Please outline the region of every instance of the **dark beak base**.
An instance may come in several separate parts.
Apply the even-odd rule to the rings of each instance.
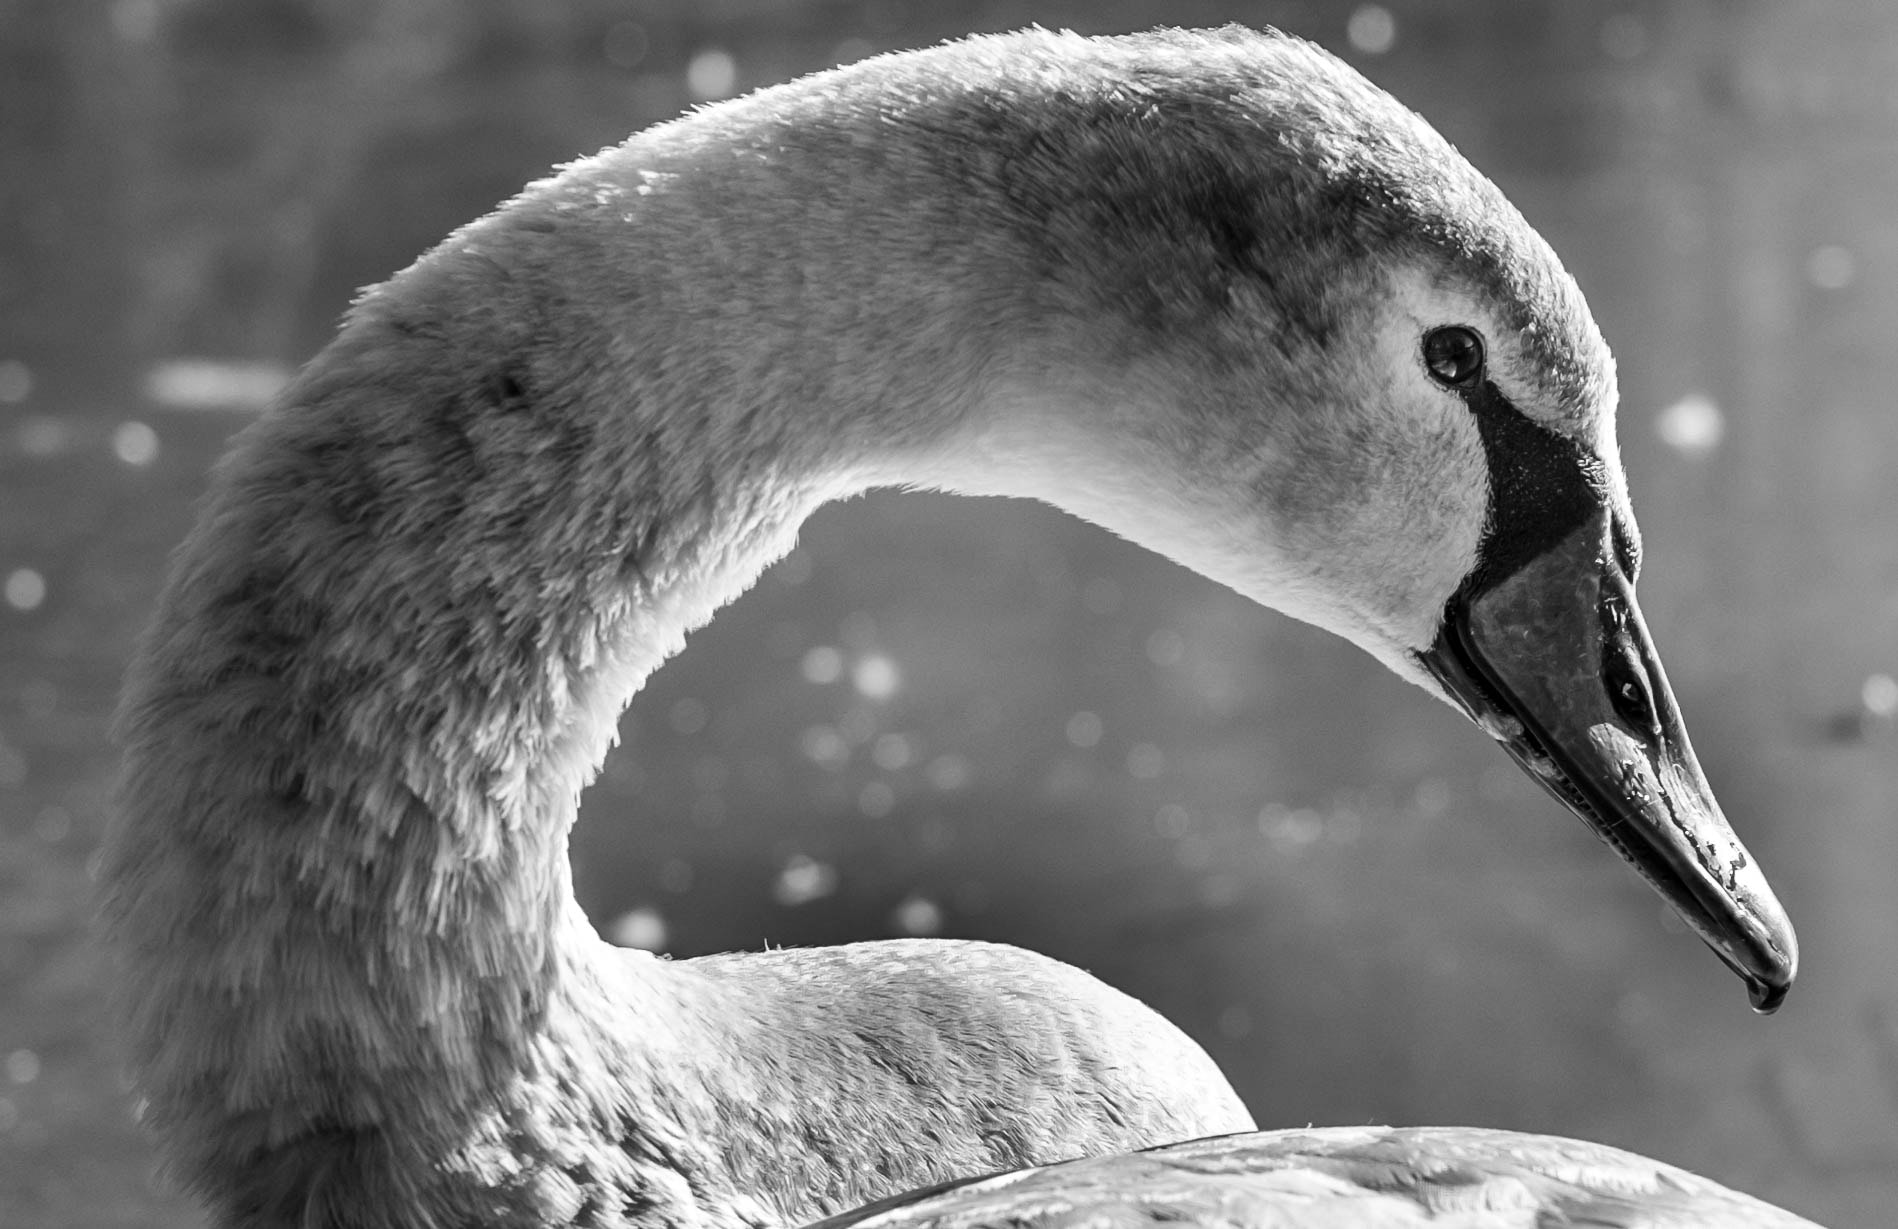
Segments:
[[[1729,826],[1704,779],[1630,584],[1615,561],[1604,512],[1494,584],[1466,588],[1450,601],[1436,641],[1419,659],[1453,699],[1547,790],[1577,814],[1662,894],[1719,957],[1747,983],[1754,1009],[1769,1014],[1783,1002],[1797,971],[1797,946],[1792,926],[1761,873]]]

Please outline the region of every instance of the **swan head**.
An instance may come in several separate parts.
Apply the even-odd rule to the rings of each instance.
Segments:
[[[1193,59],[1168,80],[1166,35],[1143,45],[1144,69],[1104,88],[1070,77],[1053,106],[1072,109],[1040,134],[1018,196],[1039,309],[1021,329],[1026,355],[997,380],[1000,412],[985,418],[951,470],[957,488],[1037,495],[1153,547],[1265,604],[1338,633],[1466,713],[1660,891],[1770,1012],[1785,997],[1797,965],[1795,937],[1781,906],[1727,823],[1699,767],[1634,594],[1641,546],[1613,431],[1617,392],[1613,360],[1574,281],[1521,215],[1430,126],[1324,53],[1297,40],[1232,33],[1179,48]],[[1036,193],[1032,172],[1058,165],[1062,192]]]

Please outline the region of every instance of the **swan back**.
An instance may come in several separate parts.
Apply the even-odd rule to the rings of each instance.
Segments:
[[[1554,1225],[1628,1229],[1814,1229],[1811,1222],[1669,1165],[1607,1146],[1577,1140],[1486,1129],[1362,1127],[1277,1131],[1199,1140],[1131,1155],[1090,1159],[951,1184],[898,1197],[814,1225],[810,1229],[1131,1229],[1162,1224],[1254,1229],[1533,1229]]]

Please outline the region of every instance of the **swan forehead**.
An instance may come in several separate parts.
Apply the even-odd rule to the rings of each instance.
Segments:
[[[1593,440],[1615,400],[1614,363],[1579,289],[1554,253],[1503,194],[1426,121],[1321,48],[1288,36],[1231,28],[1210,34],[1175,31],[1047,48],[1041,71],[1005,81],[1002,94],[1021,106],[1001,121],[999,138],[1014,208],[1030,250],[1092,301],[1084,306],[1128,317],[1134,342],[1188,323],[1221,330],[1240,314],[1239,347],[1265,342],[1289,353],[1326,342],[1350,324],[1368,289],[1381,294],[1393,269],[1424,269],[1437,288],[1481,305],[1495,338],[1507,339],[1497,363],[1525,414],[1577,439]]]

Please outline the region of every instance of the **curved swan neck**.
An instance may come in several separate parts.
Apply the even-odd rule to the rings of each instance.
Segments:
[[[152,1117],[185,1177],[230,1206],[306,1201],[326,1156],[397,1148],[379,1162],[397,1185],[479,1172],[484,1152],[519,1153],[536,1135],[533,1087],[588,1084],[568,1068],[631,1072],[583,1133],[625,1141],[661,1112],[639,1092],[657,1079],[640,1037],[674,1029],[670,971],[608,957],[571,903],[565,834],[631,691],[701,622],[783,551],[815,505],[879,480],[921,478],[982,401],[1006,315],[964,288],[992,251],[937,252],[923,280],[908,240],[955,235],[953,221],[883,216],[898,187],[855,184],[863,215],[812,226],[786,185],[743,163],[740,174],[655,138],[566,172],[457,236],[360,302],[342,331],[222,464],[127,686],[125,804],[105,857],[108,923],[123,954],[134,1065]],[[281,1183],[283,1190],[220,1189],[230,1182]],[[299,1177],[263,1160],[295,1154]],[[572,1023],[605,1015],[620,1031]]]
[[[1075,442],[1138,422],[1143,395],[1164,396],[1167,364],[1147,362],[1163,333],[1226,364],[1257,340],[1233,321],[1233,236],[1152,213],[1146,193],[1180,186],[1160,164],[1124,179],[1114,131],[1144,124],[1145,104],[1116,92],[1118,66],[1101,57],[1073,90],[1055,81],[1062,57],[1052,36],[1018,41],[1016,73],[998,88],[980,43],[947,73],[926,54],[795,84],[652,131],[531,188],[363,298],[339,336],[240,440],[219,471],[127,686],[125,800],[102,867],[139,1081],[179,1169],[230,1207],[311,1198],[327,1156],[377,1152],[392,1196],[423,1180],[494,1188],[494,1159],[540,1148],[550,1088],[630,1087],[574,1109],[570,1130],[632,1148],[663,1099],[640,1093],[664,1077],[644,1042],[677,1027],[678,972],[609,959],[572,902],[564,846],[578,795],[607,751],[621,707],[651,670],[779,553],[818,503],[875,484],[902,482],[1062,497],[1039,480]],[[1098,414],[1036,453],[1043,412],[1086,404]],[[1110,523],[1123,499],[1112,477],[1069,503]],[[1180,131],[1220,146],[1258,137],[1189,123]],[[1258,244],[1299,243],[1297,217]],[[1224,153],[1202,151],[1201,172],[1227,175]],[[1144,156],[1187,157],[1149,137]]]

